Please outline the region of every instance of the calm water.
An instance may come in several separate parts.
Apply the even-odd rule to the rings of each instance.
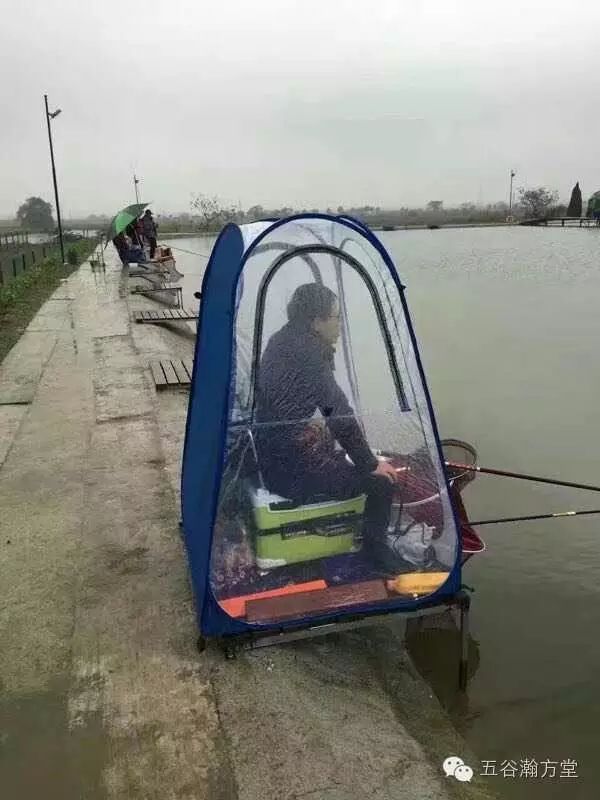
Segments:
[[[404,283],[442,436],[463,438],[477,445],[481,464],[600,485],[598,442],[600,427],[600,370],[597,351],[600,341],[600,230],[502,228],[400,232],[379,234],[394,258]],[[478,758],[497,761],[525,759],[577,760],[579,779],[555,778],[487,778],[491,786],[507,797],[590,798],[600,794],[600,770],[596,766],[600,704],[597,684],[600,669],[600,516],[482,527],[489,551],[465,567],[464,582],[477,588],[473,600],[473,648],[477,667],[465,702],[454,693],[454,678],[433,665],[447,664],[439,639],[431,635],[418,660]],[[472,518],[479,518],[600,507],[600,498],[590,493],[480,475],[464,494]],[[199,287],[206,260],[177,251],[187,305],[194,303],[191,293]],[[174,247],[210,253],[211,239],[173,239]]]

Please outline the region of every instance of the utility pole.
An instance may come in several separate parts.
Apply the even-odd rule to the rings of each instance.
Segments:
[[[135,188],[136,203],[140,204],[139,203],[139,199],[138,188],[139,180],[134,172],[133,176],[134,190]]]
[[[47,123],[49,142],[53,180],[55,199],[59,236],[61,255],[61,263],[65,264],[64,244],[58,192],[52,139],[50,119],[53,119],[61,113],[61,108],[53,112],[49,112],[48,105],[48,98],[46,94],[44,95],[45,107],[45,111]]]
[[[513,189],[513,180],[516,174],[516,173],[512,168],[510,171],[510,180],[509,203],[509,219],[512,219],[512,209]]]

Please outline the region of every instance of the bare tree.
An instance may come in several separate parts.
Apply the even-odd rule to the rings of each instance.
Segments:
[[[266,214],[264,208],[260,205],[257,204],[250,207],[247,211],[247,218],[252,221],[260,220],[265,218]]]
[[[201,218],[200,228],[206,231],[217,231],[230,221],[235,221],[239,215],[238,209],[234,206],[225,207],[217,196],[209,196],[200,194],[193,197],[191,203],[191,207],[198,212]]]
[[[443,208],[443,201],[439,200],[430,200],[427,205],[427,210],[437,212],[441,211]]]
[[[558,192],[555,190],[551,190],[546,187],[540,187],[533,189],[526,189],[522,187],[518,189],[519,203],[524,213],[527,217],[537,219],[547,217],[552,210],[558,199]]]

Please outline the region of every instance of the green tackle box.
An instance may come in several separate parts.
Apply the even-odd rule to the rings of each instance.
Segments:
[[[355,552],[360,549],[363,516],[366,496],[362,495],[344,500],[331,500],[301,505],[263,489],[252,487],[249,491],[255,532],[255,546],[257,566],[263,571],[291,564],[304,562],[331,556]]]

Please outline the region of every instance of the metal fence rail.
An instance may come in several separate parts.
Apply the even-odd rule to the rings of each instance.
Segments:
[[[26,244],[20,248],[0,249],[0,287],[6,284],[24,272],[33,267],[47,257],[55,248],[52,244],[44,244],[36,245]]]
[[[17,231],[16,232],[10,231],[0,231],[0,250],[7,248],[14,248],[29,244],[29,232]]]

